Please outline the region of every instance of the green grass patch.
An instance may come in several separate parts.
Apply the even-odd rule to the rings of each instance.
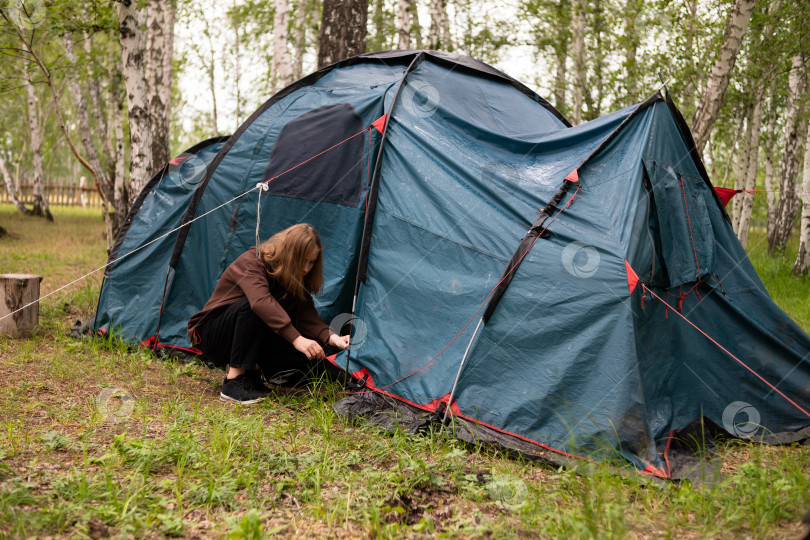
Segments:
[[[133,351],[115,339],[78,341],[64,335],[72,321],[92,314],[101,277],[74,285],[44,303],[40,331],[27,340],[0,340],[0,536],[265,538],[276,537],[378,537],[615,538],[794,538],[800,532],[799,517],[810,505],[810,446],[768,447],[735,440],[720,448],[724,464],[722,481],[703,487],[682,483],[650,483],[639,475],[620,477],[601,467],[583,473],[526,462],[518,458],[466,445],[437,432],[413,435],[400,431],[382,433],[365,424],[344,421],[330,406],[343,395],[339,386],[327,381],[308,389],[276,395],[259,406],[238,408],[217,400],[222,374],[198,365],[158,359],[145,351]],[[103,225],[99,212],[54,208],[55,223],[17,215],[11,206],[0,205],[0,223],[15,236],[0,241],[0,264],[5,271],[38,273],[47,276],[42,288],[50,291],[105,263]],[[756,232],[751,239],[751,258],[778,304],[808,320],[808,281],[790,275],[791,259],[769,259]]]

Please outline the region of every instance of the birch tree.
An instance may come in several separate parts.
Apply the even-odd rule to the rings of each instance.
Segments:
[[[446,2],[443,0],[430,0],[430,22],[428,36],[428,48],[435,50],[443,49],[448,51],[451,47],[449,39],[449,33],[445,30],[448,24],[448,17],[446,7]]]
[[[802,192],[802,208],[800,226],[800,234],[799,247],[796,260],[792,270],[797,275],[804,275],[810,268],[810,126],[809,124],[805,142]]]
[[[710,136],[711,129],[716,121],[736,62],[738,52],[742,43],[743,36],[749,24],[756,0],[735,0],[729,16],[720,50],[714,63],[709,73],[707,82],[691,125],[691,130],[694,138],[697,151],[702,154],[704,148]]]
[[[322,14],[319,51],[318,56],[318,67],[320,68],[333,63],[365,52],[366,25],[368,8],[368,0],[324,0]]]
[[[295,9],[296,18],[294,42],[294,52],[292,61],[293,79],[295,80],[300,79],[303,75],[303,62],[307,44],[307,33],[309,9],[309,4],[308,0],[299,0]]]
[[[102,196],[103,212],[107,233],[107,249],[111,249],[117,235],[118,225],[111,220],[108,204],[111,183],[94,144],[87,105],[78,79],[77,68],[77,61],[73,45],[72,32],[66,31],[63,37],[65,56],[68,62],[67,76],[73,98],[73,102],[77,113],[79,132],[89,169],[95,184]]]
[[[43,171],[42,148],[44,120],[39,98],[36,91],[30,73],[25,79],[25,85],[27,96],[27,113],[29,132],[29,138],[32,156],[33,167],[31,180],[33,185],[33,204],[32,215],[43,216],[50,221],[53,221],[43,183]],[[24,40],[23,48],[30,56],[34,54],[30,42]]]
[[[573,86],[573,113],[572,123],[575,125],[582,123],[583,113],[583,93],[587,87],[587,68],[585,62],[585,24],[586,0],[574,0],[574,12],[572,33],[574,42],[573,46],[574,74],[575,78]]]
[[[567,64],[571,46],[572,28],[571,5],[570,0],[563,0],[556,2],[547,2],[543,0],[525,0],[521,7],[522,12],[527,16],[529,25],[532,29],[532,34],[534,45],[539,52],[549,52],[549,60],[554,76],[552,90],[554,107],[563,114],[567,116],[568,110],[566,99],[566,93],[568,85],[567,75]]]
[[[750,224],[753,208],[753,193],[749,192],[755,189],[758,167],[759,143],[763,114],[763,97],[761,92],[757,92],[754,103],[751,108],[749,127],[746,131],[743,176],[742,188],[745,192],[741,194],[741,201],[740,212],[736,230],[738,238],[744,248],[747,244]]]
[[[189,45],[205,73],[207,81],[207,88],[211,98],[210,129],[213,136],[220,136],[219,127],[218,102],[216,89],[217,81],[217,57],[214,42],[219,40],[221,36],[220,29],[209,18],[206,6],[201,6],[193,12],[194,19],[202,25],[200,30],[205,40],[204,45],[193,40]]]
[[[149,0],[146,9],[146,51],[145,72],[146,92],[149,97],[149,111],[152,136],[151,151],[155,168],[159,168],[170,159],[169,141],[170,137],[172,65],[173,56],[175,8],[170,0]]]
[[[774,25],[774,12],[779,12],[781,1],[775,0],[768,11],[752,21],[752,36],[750,50],[751,61],[745,79],[746,87],[752,90],[748,94],[753,102],[748,105],[750,111],[743,155],[745,160],[744,174],[742,185],[744,192],[740,196],[739,216],[735,213],[736,233],[743,247],[747,246],[754,195],[751,191],[755,189],[759,162],[760,137],[765,107],[765,90],[769,82],[775,76],[772,63],[768,57]]]
[[[122,0],[118,7],[119,34],[123,70],[127,95],[130,138],[129,205],[133,203],[152,174],[152,129],[144,70],[144,57],[141,46],[142,39],[138,18],[139,14],[134,0]]]
[[[788,102],[784,116],[785,120],[784,142],[781,165],[779,188],[780,192],[772,234],[769,238],[769,252],[772,256],[784,250],[791,233],[798,210],[798,198],[796,192],[796,179],[799,173],[799,155],[801,143],[804,137],[805,120],[802,114],[802,103],[807,90],[807,60],[798,52],[791,58],[791,70],[789,76],[789,91]]]
[[[289,0],[275,0],[275,8],[273,30],[273,52],[272,67],[277,83],[277,88],[283,88],[295,81],[291,57],[288,48],[288,35],[289,13],[290,7]]]
[[[411,49],[410,38],[410,32],[411,22],[410,18],[412,2],[411,0],[398,0],[397,5],[398,9],[397,24],[398,45],[397,48],[403,50]]]
[[[0,158],[0,174],[1,174],[10,200],[21,213],[28,215],[32,215],[32,211],[19,201],[17,194],[14,178],[9,173],[6,166],[5,161],[1,155]]]
[[[769,109],[766,130],[763,147],[765,172],[764,185],[766,192],[767,214],[766,238],[771,238],[774,233],[774,228],[776,220],[777,200],[776,195],[774,191],[776,188],[773,181],[775,176],[774,156],[776,141],[777,108],[775,104],[775,84],[772,79],[770,86],[770,92]]]

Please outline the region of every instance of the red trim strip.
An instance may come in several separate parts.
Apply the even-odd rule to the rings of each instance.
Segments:
[[[572,458],[579,459],[616,470],[620,470],[615,467],[597,462],[587,457],[571,454],[517,434],[504,430],[463,414],[454,399],[451,409],[454,415],[477,424],[487,427],[501,433],[515,437],[525,442],[533,444],[550,451]],[[427,412],[435,412],[440,403],[446,403],[449,398],[449,394],[436,399],[425,405],[421,405],[394,394],[375,387],[371,373],[365,367],[351,374],[351,376],[359,380],[366,376],[366,385],[370,390],[393,398]],[[636,470],[637,473],[668,479],[669,475],[661,469],[649,465],[643,470]],[[335,360],[336,354],[326,359],[339,368]],[[351,395],[362,394],[371,392],[350,392]]]
[[[197,355],[201,355],[202,351],[198,349],[190,347],[184,347],[166,343],[161,343],[155,336],[151,336],[143,340],[140,344],[141,347],[148,348],[155,350],[158,348],[164,348],[180,350],[191,353]]]

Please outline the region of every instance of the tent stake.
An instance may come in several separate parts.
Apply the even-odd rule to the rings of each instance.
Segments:
[[[473,333],[466,349],[453,384],[444,417],[442,421],[442,426],[439,432],[443,431],[444,425],[446,422],[451,409],[452,404],[457,385],[463,368],[473,343],[483,321],[483,316],[479,321]]]

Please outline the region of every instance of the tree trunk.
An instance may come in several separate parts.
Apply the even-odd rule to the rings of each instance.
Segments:
[[[769,239],[769,252],[772,256],[784,249],[791,234],[793,225],[798,211],[798,197],[796,193],[796,179],[799,174],[799,152],[804,133],[804,120],[801,114],[801,106],[807,87],[807,76],[805,59],[798,53],[792,60],[792,67],[789,77],[789,93],[787,106],[785,114],[785,129],[779,188],[780,194],[774,225],[773,234]]]
[[[446,8],[448,0],[442,0],[442,33],[441,38],[442,50],[453,52],[454,46],[452,36],[450,29],[450,19]]]
[[[2,175],[5,186],[11,202],[16,206],[19,211],[26,215],[31,215],[33,212],[24,206],[24,204],[19,201],[17,197],[17,192],[14,180],[8,172],[4,160],[0,155],[0,173]]]
[[[753,193],[747,192],[755,189],[758,167],[759,143],[763,114],[763,105],[764,95],[760,85],[755,91],[755,98],[748,137],[746,144],[747,165],[745,172],[745,179],[743,188],[746,192],[737,196],[742,198],[742,202],[737,231],[737,235],[743,247],[747,246],[748,237],[753,207]]]
[[[409,12],[411,16],[410,35],[415,38],[416,45],[416,49],[424,49],[424,44],[422,38],[422,29],[419,18],[417,0],[411,0],[411,4]]]
[[[289,0],[275,0],[275,8],[273,32],[273,51],[272,68],[279,88],[286,87],[294,81],[294,75],[292,67],[292,61],[287,47],[288,37],[289,5]]]
[[[443,24],[442,17],[444,13],[442,0],[431,0],[429,9],[430,17],[430,24],[428,34],[428,45],[429,49],[436,50],[440,49],[442,45],[441,40],[441,36]]]
[[[175,9],[171,0],[149,0],[146,12],[146,47],[147,55],[145,63],[146,94],[149,101],[149,110],[152,135],[152,163],[155,170],[161,168],[170,158],[170,109],[172,74]]]
[[[770,111],[769,115],[764,148],[765,175],[764,184],[766,192],[767,208],[767,238],[769,239],[773,237],[776,218],[777,200],[776,195],[773,191],[775,188],[773,183],[774,175],[774,145],[776,118],[774,89],[772,85]]]
[[[601,116],[601,106],[604,95],[605,79],[601,74],[607,71],[605,68],[605,57],[606,53],[602,38],[604,29],[605,13],[601,0],[592,0],[592,27],[594,35],[594,45],[592,54],[594,71],[597,75],[590,83],[595,86],[596,93],[595,99],[592,92],[587,91],[587,79],[584,80],[585,84],[583,87],[585,101],[588,107],[587,120],[592,120]]]
[[[2,274],[0,278],[0,334],[9,335],[15,337],[22,337],[30,335],[38,324],[39,309],[40,283],[43,278],[37,275],[21,274]],[[24,310],[22,306],[28,306]]]
[[[240,35],[241,29],[241,19],[234,14],[231,18],[232,28],[234,35],[234,45],[233,56],[235,75],[234,79],[235,95],[235,124],[237,127],[241,125],[241,105],[242,101],[241,90],[241,39]]]
[[[33,171],[31,180],[33,185],[33,215],[46,217],[50,221],[54,221],[49,209],[48,203],[43,184],[43,166],[42,151],[43,131],[41,123],[41,111],[35,89],[30,78],[26,77],[25,84],[27,95],[27,110],[32,156]]]
[[[741,130],[743,133],[739,154],[738,152],[734,173],[734,190],[740,190],[744,189],[745,177],[747,170],[747,164],[750,156],[749,149],[749,145],[752,128],[753,105],[748,102],[744,109],[744,117],[745,129]],[[736,235],[738,232],[738,227],[740,219],[742,203],[742,196],[738,195],[733,198],[732,203],[732,227]]]
[[[196,46],[192,46],[198,57],[208,77],[208,88],[211,95],[212,103],[212,107],[211,128],[213,136],[218,137],[220,134],[218,128],[218,114],[216,90],[216,73],[215,69],[216,65],[215,49],[212,36],[213,30],[205,12],[203,7],[199,13],[203,23],[203,34],[206,38],[208,43],[208,58]]]
[[[128,196],[125,179],[125,151],[123,125],[123,112],[124,106],[123,99],[118,99],[114,105],[113,115],[115,128],[115,136],[116,142],[114,158],[115,165],[114,184],[114,193],[113,204],[115,211],[115,220],[119,228],[123,223],[128,212]]]
[[[306,49],[307,13],[307,0],[298,0],[296,11],[296,18],[293,61],[292,63],[294,80],[300,79],[303,75],[303,59]]]
[[[77,76],[78,68],[72,40],[72,32],[66,31],[63,37],[65,53],[65,57],[68,63],[66,74],[73,98],[73,102],[78,116],[78,124],[80,136],[94,182],[101,195],[104,209],[105,224],[107,229],[107,247],[108,251],[112,248],[118,231],[115,225],[109,220],[108,199],[108,190],[110,183],[93,142],[92,134],[86,102]]]
[[[587,76],[585,60],[585,16],[586,4],[585,0],[575,0],[574,5],[573,32],[573,38],[574,42],[573,47],[574,71],[575,79],[573,87],[573,117],[572,122],[575,126],[582,122],[583,112],[583,94],[587,85]]]
[[[689,75],[694,75],[694,65],[696,57],[694,51],[694,42],[697,34],[698,8],[697,0],[686,0],[686,5],[689,12],[688,21],[688,25],[685,31],[685,53],[683,57],[690,63],[684,82],[682,94],[682,103],[684,108],[688,107],[690,108],[695,104],[693,103],[695,88],[695,79]]]
[[[810,267],[810,127],[809,125],[805,141],[802,193],[802,207],[800,227],[800,236],[798,254],[792,270],[797,275],[804,275]]]
[[[101,153],[104,166],[109,166],[113,151],[112,147],[109,143],[107,118],[104,112],[104,107],[101,95],[101,84],[97,76],[88,77],[86,84],[90,98],[91,108],[96,124],[95,130],[99,133],[98,137],[105,151]],[[89,60],[94,58],[94,51],[92,50],[93,40],[93,35],[84,30],[83,33],[83,43],[86,56]]]
[[[557,63],[555,77],[555,87],[554,91],[555,101],[555,108],[563,114],[566,106],[565,102],[566,80],[566,67],[567,57],[566,48],[562,48],[556,57]]]
[[[697,151],[702,154],[704,147],[719,113],[722,103],[736,60],[737,54],[741,45],[743,36],[749,24],[756,0],[735,0],[726,27],[721,48],[716,60],[709,73],[706,87],[702,95],[691,126],[692,131]]]
[[[130,135],[130,164],[129,205],[131,206],[150,177],[153,169],[152,158],[152,142],[151,119],[144,75],[143,54],[141,48],[141,37],[135,0],[122,0],[118,7],[119,29],[122,63],[127,94]]]
[[[320,68],[346,58],[365,52],[366,25],[368,6],[368,0],[324,0],[323,4],[318,66]]]
[[[398,6],[397,28],[398,40],[398,49],[406,50],[411,48],[410,41],[410,31],[411,23],[410,18],[411,0],[398,0],[397,4]]]
[[[112,188],[107,195],[113,202],[113,230],[117,232],[123,223],[128,211],[128,198],[126,189],[123,121],[124,97],[122,90],[123,84],[120,65],[122,60],[115,50],[114,29],[111,29],[108,47],[108,75],[109,79],[108,114],[110,129],[107,138],[107,144],[110,149],[111,162],[108,167],[108,176],[112,178],[113,184]]]

